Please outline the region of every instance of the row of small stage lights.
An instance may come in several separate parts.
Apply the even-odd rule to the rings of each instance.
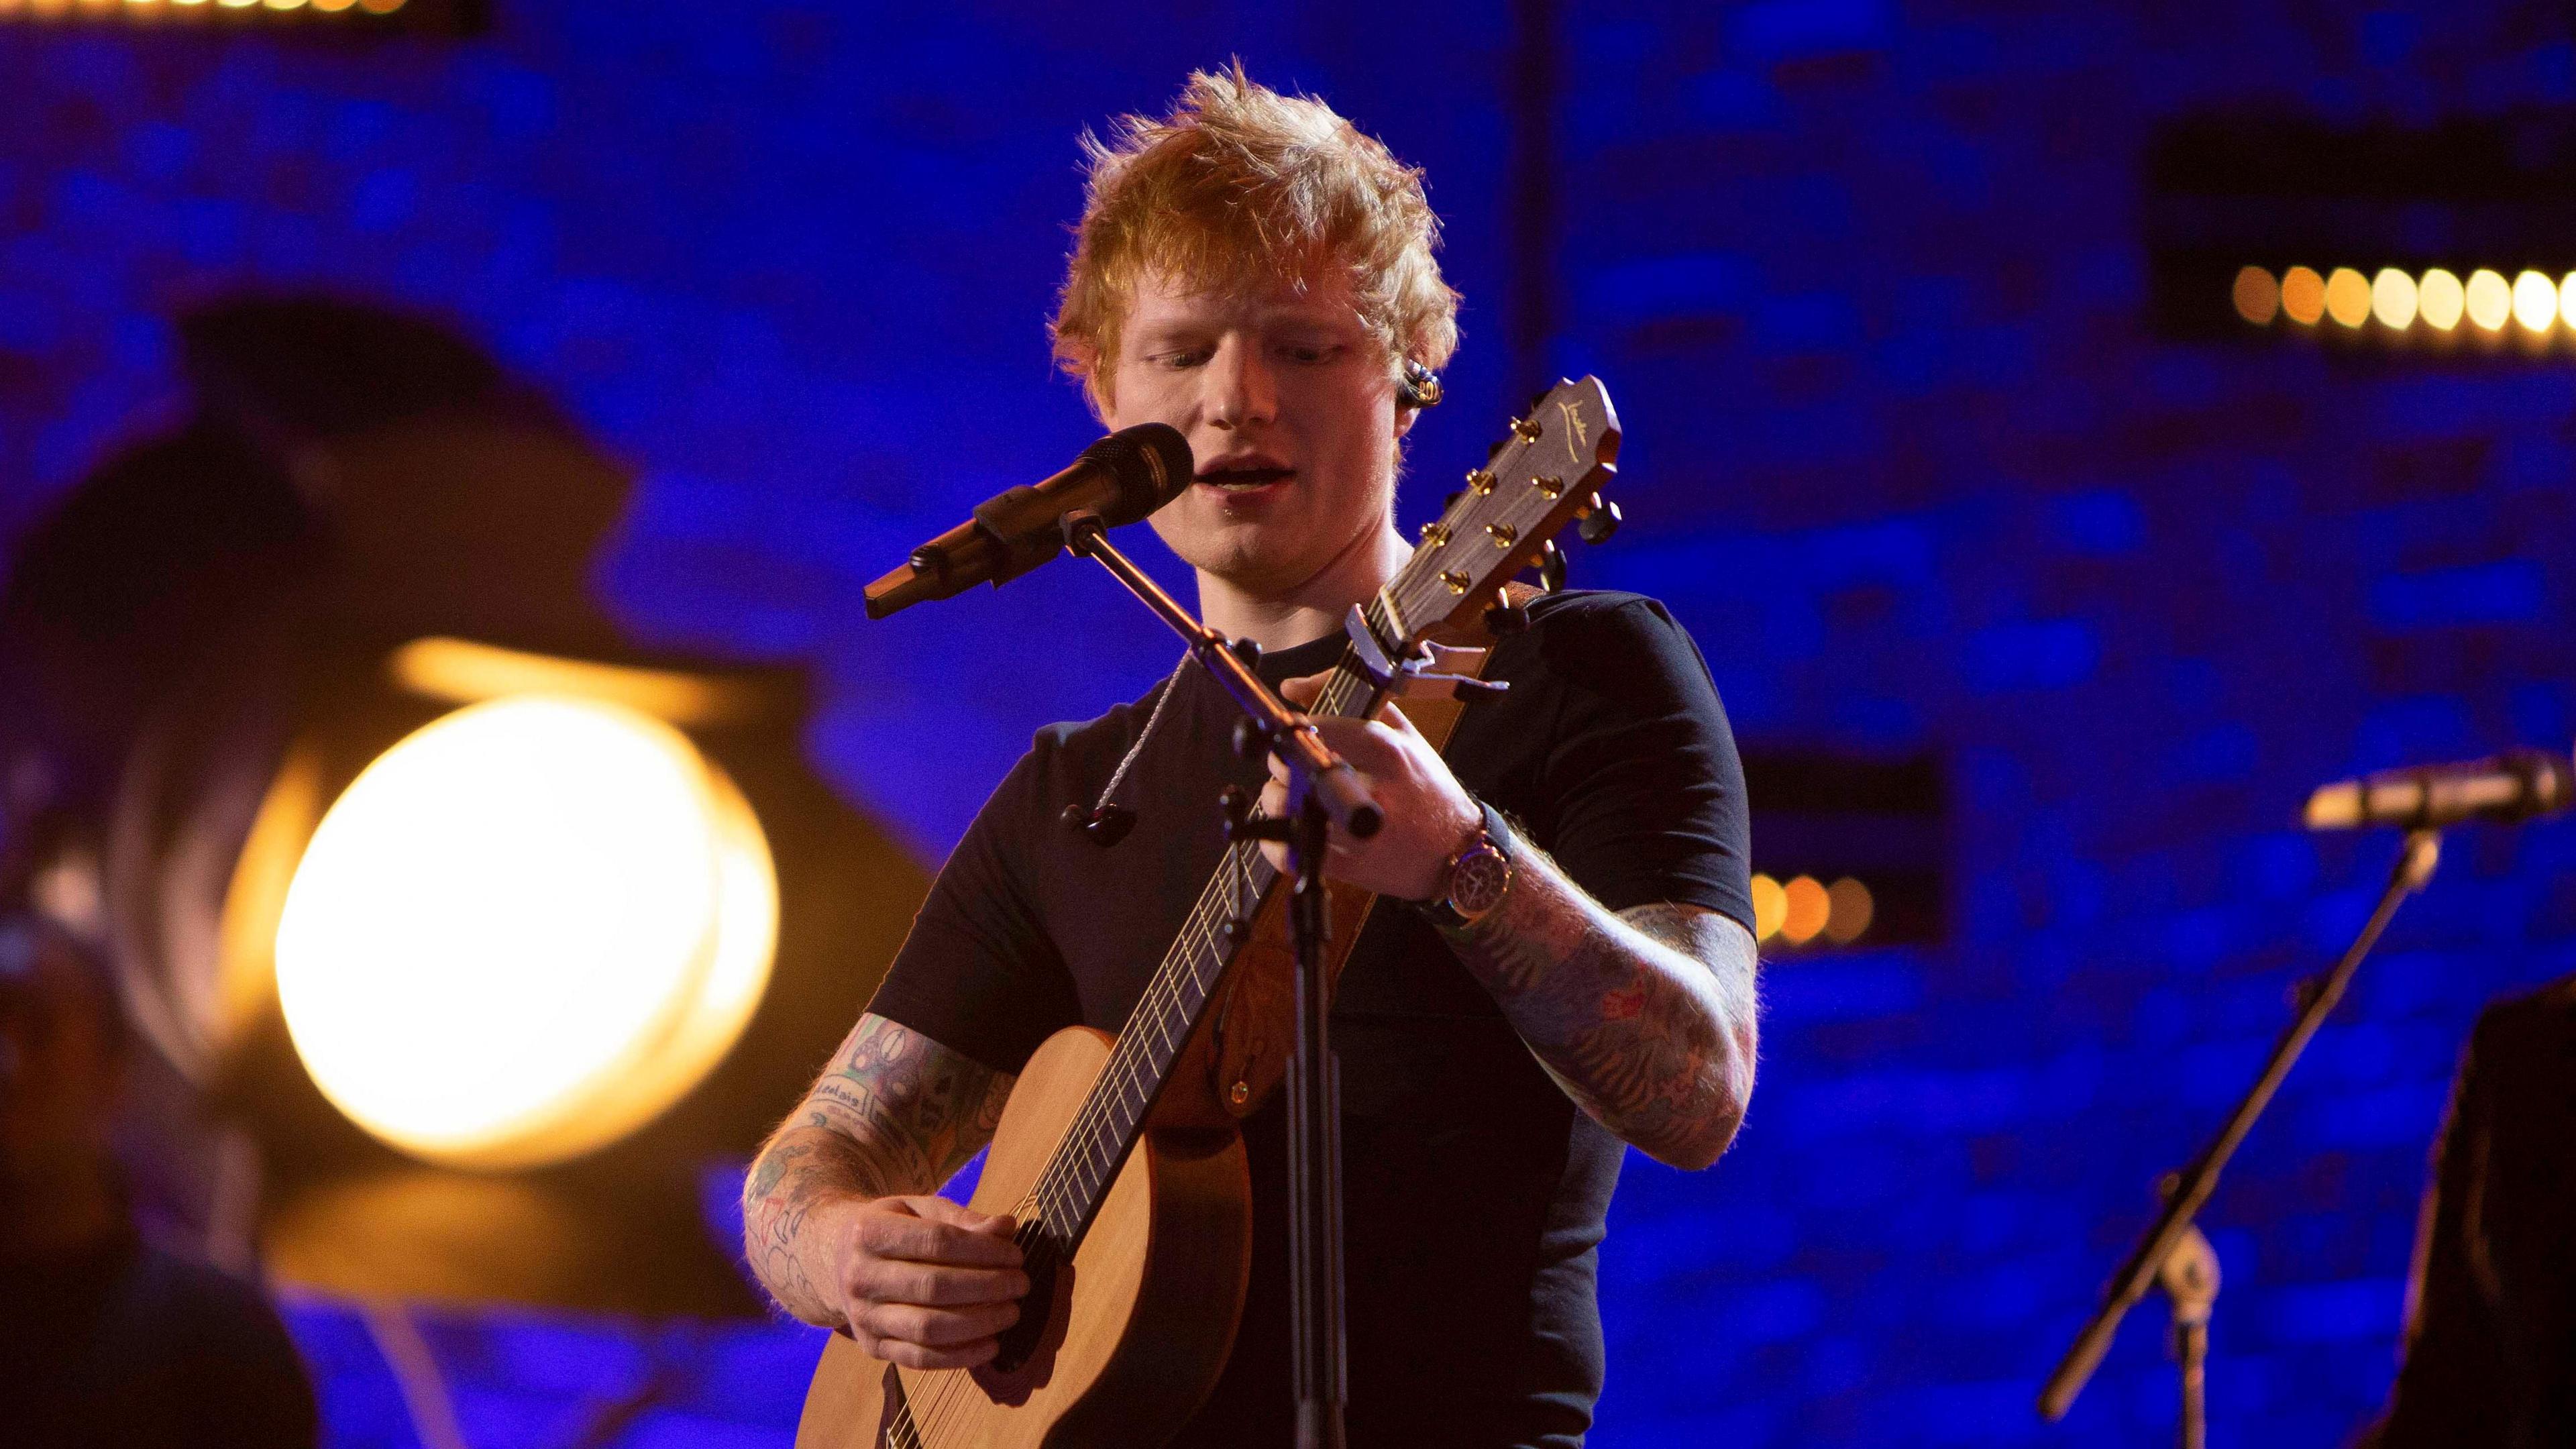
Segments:
[[[141,20],[166,11],[175,13],[255,10],[290,11],[308,8],[316,12],[330,13],[357,10],[382,16],[402,9],[408,0],[0,0],[0,17],[23,15],[38,19],[61,18],[81,19],[114,16]]]
[[[1855,878],[1840,878],[1829,887],[1804,874],[1782,884],[1768,875],[1756,873],[1751,881],[1757,940],[1766,945],[1776,940],[1790,946],[1803,946],[1821,939],[1836,945],[1849,945],[1869,929],[1876,905],[1867,887]]]
[[[2265,268],[2249,265],[2238,271],[2231,291],[2234,308],[2247,322],[2267,326],[2280,319],[2308,327],[2329,320],[2356,331],[2372,320],[2394,332],[2407,332],[2419,324],[2447,334],[2465,322],[2488,333],[2500,333],[2513,323],[2535,338],[2547,334],[2560,323],[2576,331],[2576,271],[2555,282],[2537,270],[2523,270],[2509,282],[2498,270],[2476,269],[2465,280],[2444,268],[2431,268],[2418,275],[2391,267],[2366,278],[2356,268],[2336,268],[2325,274],[2305,266],[2291,266],[2277,277]]]

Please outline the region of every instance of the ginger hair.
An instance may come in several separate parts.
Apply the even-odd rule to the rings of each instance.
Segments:
[[[1391,375],[1408,359],[1437,371],[1456,349],[1458,294],[1445,283],[1433,255],[1440,233],[1417,168],[1408,167],[1317,98],[1281,94],[1247,78],[1239,61],[1221,70],[1193,72],[1170,113],[1160,119],[1131,114],[1113,121],[1107,140],[1087,132],[1082,141],[1089,168],[1086,205],[1051,329],[1056,360],[1105,407],[1136,282],[1148,273],[1220,290],[1311,281],[1325,265],[1347,269],[1363,323],[1385,347]]]

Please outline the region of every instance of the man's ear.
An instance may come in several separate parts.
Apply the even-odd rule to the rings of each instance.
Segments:
[[[1420,409],[1399,406],[1394,413],[1393,436],[1400,441],[1406,436],[1420,415]]]

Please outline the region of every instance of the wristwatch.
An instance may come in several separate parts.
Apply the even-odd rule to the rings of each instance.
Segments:
[[[1430,899],[1413,903],[1433,925],[1447,931],[1462,931],[1492,912],[1500,903],[1511,879],[1510,830],[1498,811],[1488,803],[1478,801],[1485,822],[1477,837],[1446,860],[1440,892]]]

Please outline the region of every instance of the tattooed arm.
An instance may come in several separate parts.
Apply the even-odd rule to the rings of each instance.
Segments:
[[[1754,1085],[1756,1049],[1756,953],[1749,932],[1727,916],[1695,906],[1661,903],[1612,914],[1567,880],[1552,860],[1525,841],[1514,841],[1511,881],[1497,909],[1459,932],[1443,932],[1469,970],[1489,989],[1533,1053],[1582,1109],[1626,1141],[1669,1165],[1697,1170],[1716,1161],[1739,1128]]]
[[[779,1305],[806,1322],[847,1330],[870,1355],[915,1367],[965,1367],[988,1359],[1027,1288],[1010,1218],[977,1214],[935,1195],[937,1187],[991,1138],[1013,1079],[880,1016],[864,1015],[795,1112],[774,1132],[751,1167],[744,1190],[746,1258]]]
[[[1693,906],[1657,903],[1614,914],[1587,895],[1533,844],[1515,840],[1510,884],[1497,908],[1450,942],[1546,1068],[1585,1111],[1628,1142],[1670,1165],[1696,1169],[1713,1163],[1735,1136],[1753,1088],[1756,1049],[1755,950],[1749,932],[1729,917]],[[1420,734],[1395,710],[1371,721],[1316,717],[1323,739],[1355,768],[1383,810],[1384,825],[1364,842],[1334,833],[1327,874],[1399,900],[1426,900],[1445,887],[1445,862],[1483,827],[1482,813]],[[1263,809],[1274,815],[1286,810],[1285,770],[1275,762]],[[1314,698],[1322,676],[1289,682],[1282,692],[1301,705]],[[1274,864],[1284,866],[1284,850],[1266,845]]]

